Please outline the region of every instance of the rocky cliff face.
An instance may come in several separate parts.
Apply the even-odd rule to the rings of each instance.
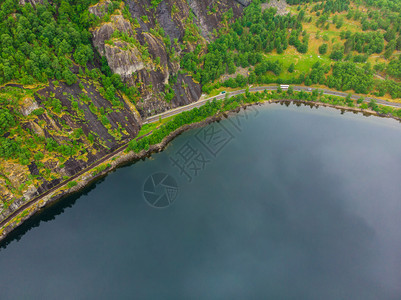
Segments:
[[[33,161],[28,165],[22,165],[13,161],[4,160],[0,158],[0,206],[0,221],[27,201],[44,192],[63,181],[64,177],[69,177],[86,168],[137,135],[142,124],[141,118],[133,105],[126,99],[120,97],[116,100],[119,104],[118,108],[105,98],[99,91],[99,85],[80,78],[80,81],[70,86],[63,83],[56,86],[52,83],[40,90],[32,98],[26,97],[20,105],[22,114],[27,117],[23,126],[26,131],[34,133],[35,138],[52,139],[55,144],[76,147],[76,151],[65,156],[53,151],[47,146],[43,149],[37,149],[37,153],[44,153],[44,157],[40,163],[44,165],[40,167]],[[40,107],[48,107],[59,102],[60,110],[56,112],[50,109],[40,114],[33,114],[34,110]],[[59,100],[50,105],[51,99]],[[3,203],[11,203],[8,207],[4,207]],[[14,189],[19,186],[20,193]]]
[[[252,0],[235,0],[244,6],[246,6],[250,4]]]
[[[243,6],[249,4],[250,1],[242,0],[223,0],[219,1],[197,0],[163,0],[155,8],[149,0],[126,0],[124,3],[129,12],[129,16],[122,13],[124,8],[116,9],[110,18],[92,31],[94,44],[101,55],[106,57],[113,72],[121,75],[125,82],[138,88],[138,96],[136,105],[143,118],[175,107],[185,105],[198,100],[201,94],[201,86],[189,75],[182,72],[179,65],[180,57],[189,51],[193,51],[199,44],[204,49],[206,45],[206,41],[212,38],[213,30],[220,27],[223,14],[232,8],[234,18],[242,13]],[[111,2],[105,1],[90,8],[90,12],[103,18]],[[166,102],[166,93],[174,93],[173,97]]]
[[[233,9],[234,18],[238,17],[242,12],[243,6],[247,6],[252,0],[241,0],[213,1],[189,0],[188,2],[191,9],[194,14],[195,14],[197,23],[200,27],[202,31],[202,36],[208,40],[211,38],[211,34],[214,29],[218,29],[221,25],[221,20],[222,14],[230,9]],[[216,13],[209,13],[214,12]]]

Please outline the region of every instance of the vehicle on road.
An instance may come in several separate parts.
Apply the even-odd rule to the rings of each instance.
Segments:
[[[280,85],[280,88],[283,89],[288,89],[289,87],[289,85]]]
[[[222,91],[221,94],[226,94],[226,91]]]

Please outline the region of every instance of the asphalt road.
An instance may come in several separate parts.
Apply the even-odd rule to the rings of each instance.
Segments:
[[[202,106],[209,101],[216,99],[224,99],[226,95],[224,94],[219,94],[219,95],[205,99],[203,99],[185,106],[173,109],[157,115],[147,118],[143,124],[151,123],[159,120],[160,116],[163,119],[173,116],[182,112],[190,110],[196,107]],[[372,100],[375,100],[378,104],[392,107],[397,108],[401,108],[401,103],[390,102],[375,98],[364,98],[364,102],[368,103]],[[347,97],[348,93],[339,92],[326,89],[318,89],[319,91],[323,91],[323,94],[328,95],[343,97]],[[249,92],[262,92],[265,90],[277,90],[277,86],[264,86],[260,87],[249,88]],[[311,92],[317,88],[306,87],[302,86],[292,86],[295,91],[300,91]],[[232,97],[241,94],[245,93],[245,89],[240,90],[228,93],[228,97]],[[357,95],[352,95],[350,99],[356,100],[361,97]]]

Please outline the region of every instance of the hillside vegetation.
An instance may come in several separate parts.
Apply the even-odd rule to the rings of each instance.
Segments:
[[[255,1],[246,9],[243,17],[238,19],[228,29],[224,28],[218,38],[208,45],[208,54],[196,57],[194,53],[187,54],[184,58],[184,67],[198,76],[204,85],[203,89],[207,92],[220,87],[229,88],[243,87],[249,84],[287,83],[323,86],[342,91],[346,91],[397,100],[401,95],[400,74],[401,68],[400,1],[371,1],[358,3],[340,0],[336,1],[289,1],[288,15],[276,15],[276,8],[268,8],[267,1]],[[246,74],[237,73],[237,69],[247,69]],[[222,80],[224,74],[231,74],[230,78]]]

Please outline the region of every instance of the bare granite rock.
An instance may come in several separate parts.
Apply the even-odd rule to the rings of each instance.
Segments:
[[[34,99],[28,98],[26,98],[24,102],[25,102],[24,105],[22,105],[20,109],[21,113],[25,116],[27,116],[33,112],[35,110],[39,108],[38,104],[37,103]]]
[[[235,0],[244,6],[248,6],[251,2],[253,0]]]
[[[231,9],[235,18],[242,14],[243,6],[250,4],[249,0],[221,0],[217,2],[200,0],[164,0],[155,8],[151,8],[150,0],[128,0],[124,3],[129,9],[132,18],[140,24],[132,25],[129,20],[124,18],[120,10],[116,10],[108,22],[102,24],[92,32],[94,44],[101,56],[105,56],[111,69],[114,73],[119,74],[128,85],[136,87],[140,93],[140,101],[136,101],[136,106],[142,117],[150,116],[178,106],[188,104],[198,100],[201,95],[201,85],[187,74],[183,73],[180,67],[180,57],[193,50],[200,44],[204,50],[206,45],[206,40],[211,40],[213,31],[219,28],[222,16],[225,12]],[[195,16],[194,21],[200,30],[200,37],[194,42],[185,42],[183,50],[175,45],[173,51],[166,48],[165,38],[169,39],[174,46],[175,39],[182,43],[185,35],[192,23],[191,18],[191,11]],[[102,16],[109,2],[105,1],[90,7],[90,12],[98,16]],[[130,43],[112,36],[117,29],[130,37]],[[169,102],[165,100],[166,91],[170,93],[172,88],[174,96]],[[158,34],[159,26],[164,30],[165,37]],[[209,13],[215,5],[219,6],[215,13]]]
[[[111,2],[112,1],[107,0],[106,1],[102,1],[90,7],[89,8],[89,12],[95,15],[100,18],[104,16],[106,14],[107,10],[108,7]]]
[[[125,42],[121,41],[117,41],[112,45],[107,44],[104,46],[105,50],[104,53],[108,61],[108,63],[113,73],[119,74],[123,78],[129,77],[134,73],[145,68],[145,66],[140,56],[141,55],[137,48]]]
[[[129,21],[124,19],[122,15],[112,15],[110,22],[102,24],[100,27],[95,29],[92,34],[93,36],[93,42],[95,47],[103,57],[105,54],[105,42],[111,39],[113,33],[117,30],[132,36],[134,33],[132,26]]]
[[[276,8],[277,10],[277,14],[280,15],[285,15],[289,13],[289,10],[287,10],[287,5],[286,0],[270,0],[269,3],[263,3],[262,6],[262,10],[264,10],[270,8]]]
[[[105,41],[109,40],[111,37],[115,29],[113,27],[111,23],[105,23],[100,27],[96,29],[92,32],[93,39],[93,43],[95,47],[102,56],[106,55],[105,54]]]

